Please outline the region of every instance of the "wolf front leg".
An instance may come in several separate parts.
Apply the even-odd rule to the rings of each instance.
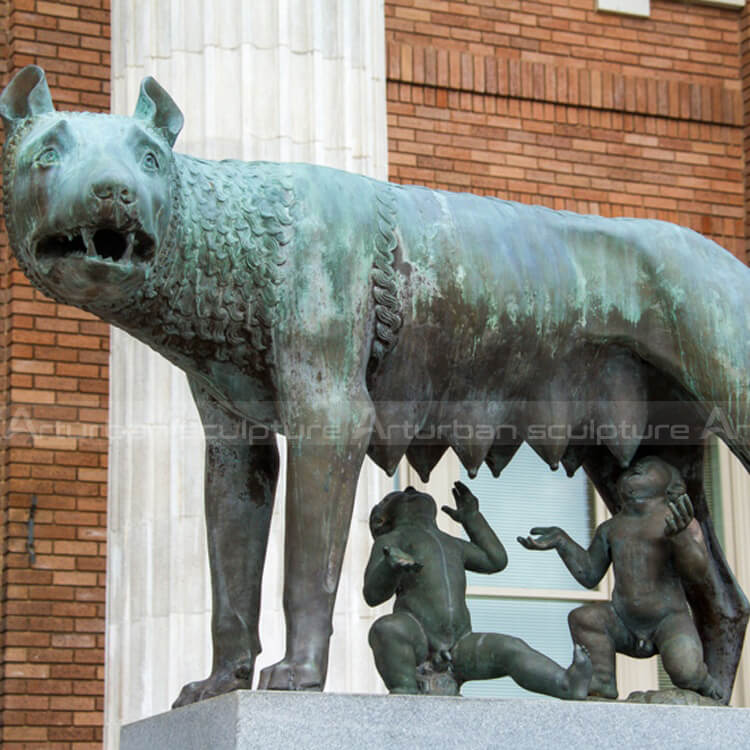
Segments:
[[[333,611],[350,524],[358,476],[369,441],[374,411],[367,392],[363,389],[353,392],[331,391],[323,403],[297,409],[288,436],[284,601],[286,624],[286,655],[281,661],[261,671],[259,689],[323,690],[326,678]]]
[[[190,384],[206,434],[205,491],[205,510],[212,593],[212,623],[213,667],[208,679],[185,684],[173,708],[238,689],[251,687],[255,659],[261,649],[258,631],[261,583],[279,466],[275,435],[271,433],[263,439],[250,442],[241,429],[241,420],[226,413],[217,402],[195,383]]]

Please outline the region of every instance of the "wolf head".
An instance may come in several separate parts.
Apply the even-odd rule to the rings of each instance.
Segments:
[[[3,165],[6,221],[12,249],[32,282],[47,294],[63,302],[81,307],[103,316],[128,306],[143,288],[172,242],[176,176],[172,147],[183,125],[183,115],[172,99],[153,78],[144,78],[133,117],[55,111],[43,69],[29,65],[15,76],[0,97],[0,112],[6,131]]]

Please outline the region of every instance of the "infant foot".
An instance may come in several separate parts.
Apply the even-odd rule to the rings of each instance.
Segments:
[[[585,700],[588,695],[590,685],[592,680],[593,668],[588,650],[583,646],[575,643],[573,660],[570,666],[566,671],[566,678],[569,691],[568,698],[574,700]]]
[[[707,674],[703,682],[696,691],[704,696],[720,702],[725,702],[725,697],[724,692],[717,681],[709,674]]]

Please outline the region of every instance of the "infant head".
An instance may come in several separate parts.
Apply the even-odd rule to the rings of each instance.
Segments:
[[[686,485],[680,473],[675,467],[655,455],[642,458],[622,473],[618,481],[618,492],[622,501],[626,504],[630,502],[636,503],[640,501],[662,496],[666,496],[671,502],[686,491]]]
[[[409,485],[405,490],[392,492],[385,496],[371,511],[369,522],[371,532],[374,538],[393,530],[398,523],[404,521],[416,521],[423,520],[429,522],[434,522],[437,512],[435,501],[430,495],[420,492]]]

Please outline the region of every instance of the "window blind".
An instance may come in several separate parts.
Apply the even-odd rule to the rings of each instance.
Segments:
[[[532,551],[522,548],[515,537],[528,535],[530,529],[536,526],[558,526],[564,529],[582,546],[587,547],[590,543],[593,526],[593,495],[583,470],[579,470],[573,478],[568,478],[562,469],[554,472],[524,443],[499,478],[495,479],[486,467],[482,467],[476,478],[471,480],[462,466],[460,478],[479,499],[480,509],[505,546],[509,561],[506,569],[497,575],[468,574],[468,585],[575,590],[583,588],[572,578],[555,551]]]

